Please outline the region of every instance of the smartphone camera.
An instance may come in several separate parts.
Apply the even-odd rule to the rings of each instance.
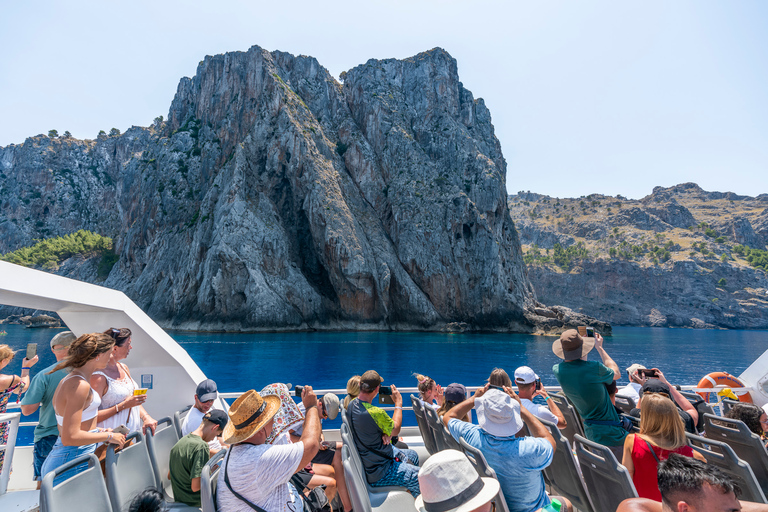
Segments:
[[[299,397],[301,396],[303,392],[304,386],[296,385],[294,388],[294,392],[295,396]]]
[[[382,395],[388,396],[392,395],[392,390],[391,386],[382,386],[384,385],[380,386],[379,394]]]
[[[536,382],[535,390],[537,390],[537,391],[542,389],[542,386],[541,379],[538,379],[534,382]]]
[[[586,337],[589,337],[594,338],[595,334],[595,332],[594,328],[590,327],[586,327]]]

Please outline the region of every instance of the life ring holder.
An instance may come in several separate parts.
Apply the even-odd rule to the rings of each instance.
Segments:
[[[741,388],[746,387],[740,379],[725,372],[711,372],[703,377],[697,385],[697,389],[714,388],[717,386],[722,386],[730,388]],[[710,392],[697,392],[707,403],[716,403],[720,400],[717,395],[717,389]],[[749,391],[734,391],[740,402],[751,403],[753,402]]]

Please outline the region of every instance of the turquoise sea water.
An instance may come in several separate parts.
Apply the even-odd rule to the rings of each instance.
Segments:
[[[185,348],[207,376],[214,379],[223,393],[259,389],[272,382],[289,382],[293,384],[310,384],[317,388],[344,388],[349,377],[374,368],[390,383],[403,387],[416,385],[412,372],[425,373],[444,386],[454,381],[473,386],[482,383],[494,367],[503,367],[511,374],[520,365],[532,366],[546,384],[557,385],[551,367],[559,361],[551,350],[553,337],[501,334],[396,333],[388,332],[333,332],[238,334],[170,332],[171,336]],[[606,338],[605,349],[622,369],[636,362],[652,367],[659,367],[672,383],[696,384],[702,376],[713,371],[725,371],[737,376],[768,348],[768,331],[737,331],[615,327],[613,336]],[[8,332],[0,341],[23,350],[29,342],[38,342],[41,360],[36,368],[41,369],[53,363],[54,359],[48,347],[50,339],[59,329],[27,329],[21,326],[9,325],[0,327]],[[18,374],[23,356],[19,354],[3,372]]]

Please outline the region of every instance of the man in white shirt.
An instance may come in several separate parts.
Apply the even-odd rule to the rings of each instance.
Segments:
[[[222,463],[217,488],[218,509],[227,512],[254,512],[251,503],[269,512],[301,512],[303,508],[302,496],[290,482],[292,475],[305,467],[319,451],[321,429],[316,396],[310,386],[305,386],[301,396],[306,412],[303,433],[299,442],[289,443],[286,436],[280,436],[286,441],[279,444],[266,444],[266,439],[272,432],[274,416],[281,406],[280,398],[274,395],[262,396],[253,389],[240,396],[231,406],[229,412],[230,421],[224,431],[225,443],[232,445]]]
[[[644,370],[647,368],[640,364],[635,363],[626,369],[628,375],[629,383],[628,385],[618,390],[616,395],[632,398],[637,405],[640,397],[639,392],[643,385],[647,380],[639,370]]]
[[[216,384],[212,379],[207,379],[200,383],[197,387],[193,405],[187,415],[182,422],[181,429],[182,431],[181,438],[196,430],[200,425],[204,416],[214,405],[214,403],[218,397]],[[208,443],[210,451],[210,455],[212,456],[223,448],[220,437],[216,437]],[[221,409],[217,406],[216,409]]]
[[[540,383],[538,375],[529,367],[523,366],[516,369],[514,375],[516,384],[518,388],[518,395],[523,406],[536,417],[550,422],[555,424],[561,429],[566,427],[567,423],[557,404],[554,402]],[[547,405],[543,406],[532,402],[533,396],[542,396]]]

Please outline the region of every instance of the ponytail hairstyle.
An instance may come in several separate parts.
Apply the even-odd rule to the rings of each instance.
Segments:
[[[425,398],[426,394],[432,387],[435,383],[435,381],[429,377],[420,374],[414,373],[413,375],[418,381],[418,389],[420,396],[422,400]]]
[[[56,365],[50,373],[53,373],[59,370],[69,368],[73,369],[80,368],[88,362],[102,354],[111,350],[115,345],[115,339],[108,334],[100,333],[90,333],[88,334],[83,334],[70,344],[68,351],[68,356]]]
[[[131,330],[127,328],[111,328],[103,332],[112,337],[115,341],[115,346],[122,347],[131,336],[132,334]]]
[[[359,395],[360,391],[360,387],[361,375],[355,375],[348,380],[346,388],[347,392],[347,395],[344,399],[343,403],[343,407],[346,409],[351,401]]]
[[[512,382],[506,371],[500,368],[494,368],[489,377],[488,381],[491,385],[505,387],[512,387]]]

